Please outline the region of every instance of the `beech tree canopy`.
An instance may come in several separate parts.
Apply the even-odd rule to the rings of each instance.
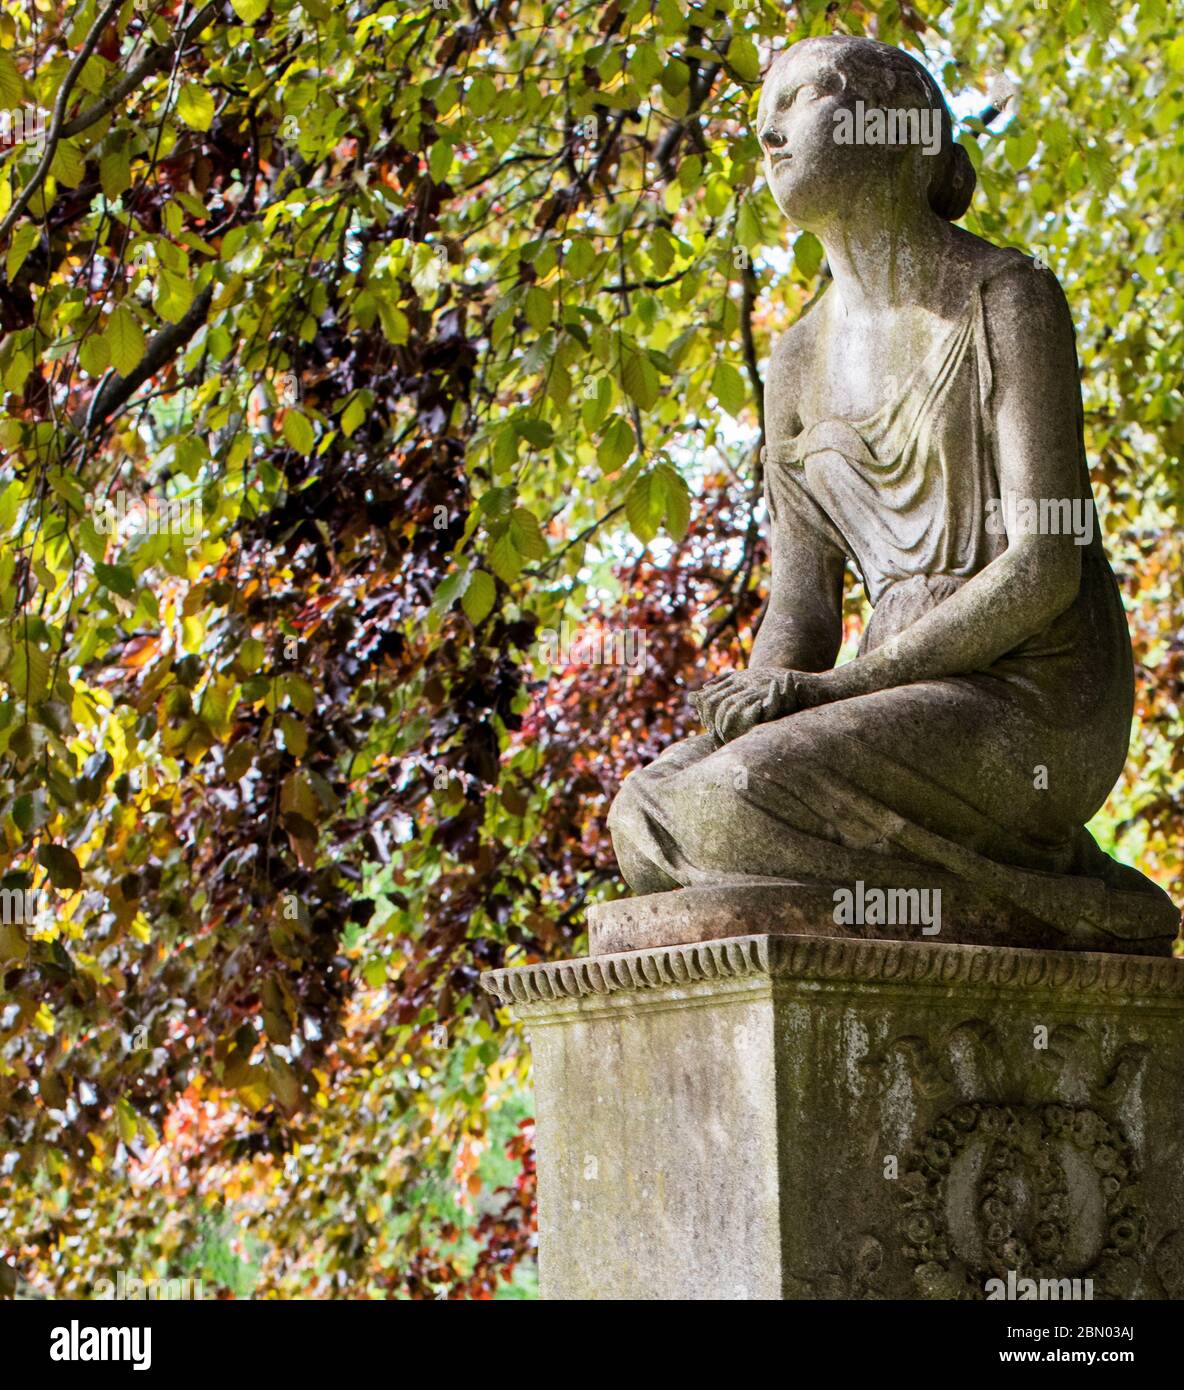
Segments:
[[[1127,773],[1093,828],[1101,843],[1182,898],[1184,362],[1184,37],[1178,0],[863,0],[491,0],[0,0],[0,1289],[87,1297],[100,1277],[194,1273],[222,1296],[529,1297],[534,1195],[526,1044],[475,983],[483,968],[578,953],[586,903],[621,891],[603,818],[621,776],[694,727],[686,689],[745,659],[766,591],[761,385],[772,343],[826,284],[820,243],[783,225],[763,182],[754,118],[762,73],[787,43],[828,31],[868,35],[913,51],[943,86],[979,180],[966,228],[1039,255],[1060,277],[1076,320],[1092,478],[1136,649],[1137,715]],[[568,638],[630,632],[644,659],[586,661]],[[848,598],[848,638],[863,621],[858,587]]]

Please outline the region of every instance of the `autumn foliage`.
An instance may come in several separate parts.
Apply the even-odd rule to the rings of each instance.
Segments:
[[[761,381],[771,343],[825,283],[818,242],[781,225],[763,184],[752,119],[762,69],[791,39],[838,28],[913,47],[950,92],[981,183],[967,226],[993,240],[1039,250],[1061,278],[1077,317],[1093,479],[1137,647],[1139,705],[1128,773],[1094,828],[1104,844],[1183,898],[1182,585],[1184,238],[1172,192],[1184,179],[1184,43],[1163,0],[1003,5],[878,3],[482,0],[91,0],[67,5],[0,0],[0,109],[45,114],[43,141],[0,130],[0,880],[11,904],[0,927],[0,1286],[82,1296],[111,1272],[197,1272],[219,1296],[483,1298],[530,1294],[535,1198],[526,1048],[477,983],[484,968],[578,953],[587,902],[619,891],[603,813],[622,775],[692,728],[686,687],[744,656],[764,598]],[[564,627],[644,633],[640,667],[545,660],[543,640]]]

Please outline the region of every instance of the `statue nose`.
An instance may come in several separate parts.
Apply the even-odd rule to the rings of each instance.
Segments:
[[[785,146],[788,138],[780,131],[773,127],[768,127],[760,136],[761,143],[770,149],[779,149]]]

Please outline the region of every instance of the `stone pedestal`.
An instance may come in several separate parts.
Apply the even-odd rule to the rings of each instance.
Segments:
[[[762,934],[640,949],[489,973],[483,985],[527,1024],[534,1054],[538,1151],[541,1291],[549,1299],[981,1298],[1028,1278],[1047,1281],[1044,1296],[1143,1299],[1184,1297],[1184,964],[1170,959],[899,941],[853,940]]]

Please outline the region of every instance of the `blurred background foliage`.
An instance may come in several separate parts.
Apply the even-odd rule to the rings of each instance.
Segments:
[[[0,887],[40,903],[36,922],[0,924],[0,1291],[87,1296],[99,1277],[198,1275],[208,1296],[532,1297],[534,1205],[527,1046],[476,985],[482,968],[579,953],[585,903],[618,892],[602,817],[621,776],[689,729],[686,686],[744,657],[764,596],[760,378],[772,343],[825,283],[819,243],[781,226],[761,178],[753,118],[761,74],[787,42],[821,32],[862,33],[910,48],[942,81],[981,179],[967,228],[1038,253],[1059,274],[1077,319],[1093,480],[1135,640],[1139,692],[1130,766],[1095,828],[1106,845],[1183,899],[1181,766],[1184,249],[1184,38],[1179,0],[829,3],[722,0],[213,0],[0,0],[0,401]],[[645,669],[545,661],[539,637],[568,626],[642,630]],[[104,509],[151,499],[201,510],[191,535],[106,525]]]

